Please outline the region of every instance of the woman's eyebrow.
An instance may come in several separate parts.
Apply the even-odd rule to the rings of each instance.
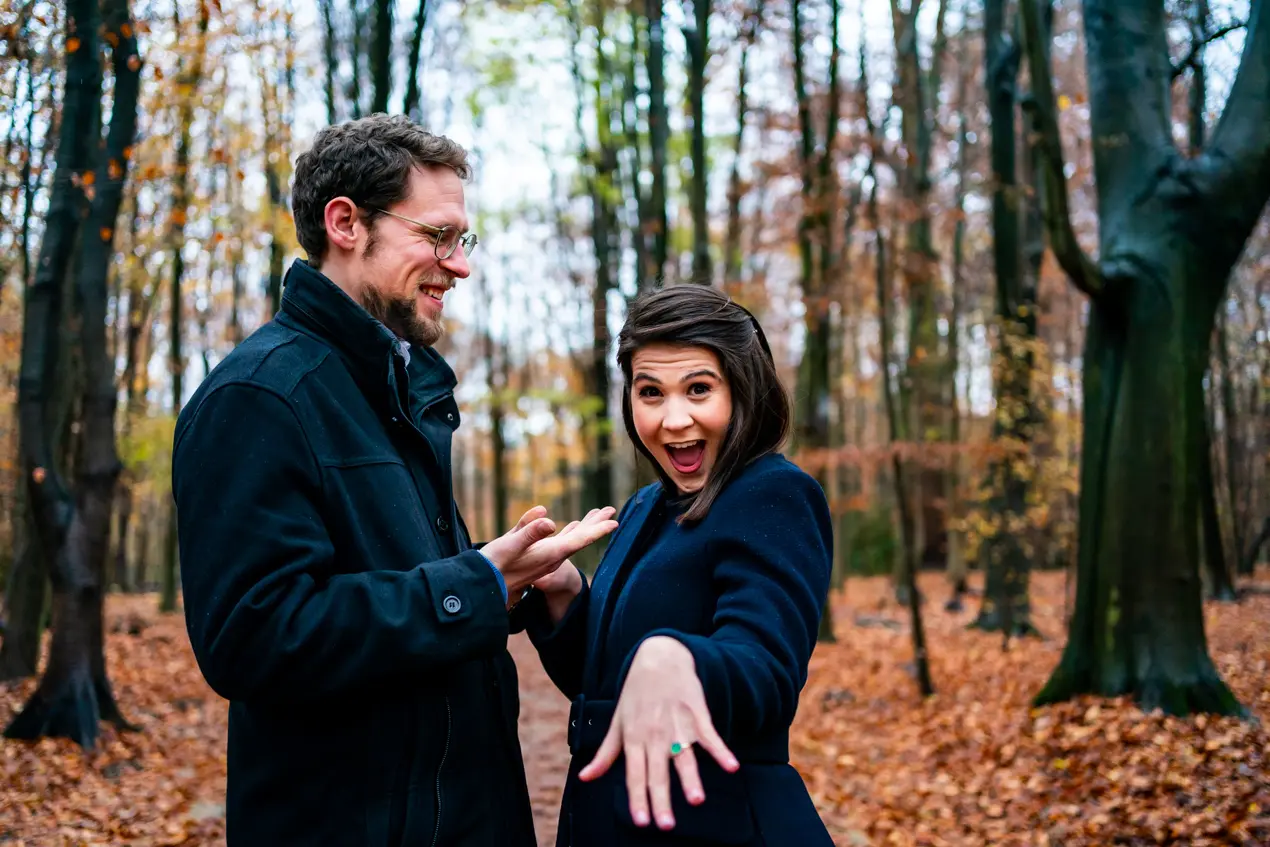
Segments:
[[[638,372],[632,377],[632,382],[637,382],[642,380],[654,383],[660,385],[661,381],[654,377],[644,372]]]
[[[716,379],[721,379],[714,371],[707,369],[694,371],[681,377],[680,382],[683,383],[699,377],[706,376]]]

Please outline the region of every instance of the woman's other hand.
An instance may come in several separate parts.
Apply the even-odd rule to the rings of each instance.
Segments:
[[[558,569],[533,583],[534,587],[543,592],[549,614],[553,624],[558,624],[563,618],[569,607],[582,589],[582,578],[580,572],[569,560],[565,560]]]
[[[735,771],[740,765],[714,728],[690,650],[677,640],[667,636],[655,636],[643,641],[631,662],[609,730],[594,759],[578,774],[583,781],[590,781],[606,773],[621,753],[625,755],[627,785],[632,819],[640,827],[649,824],[649,806],[660,829],[667,830],[676,825],[671,811],[669,764],[673,759],[686,800],[696,806],[705,800],[693,747],[699,743],[727,772]]]

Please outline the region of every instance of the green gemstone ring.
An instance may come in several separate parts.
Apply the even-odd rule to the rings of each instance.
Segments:
[[[670,751],[672,756],[676,756],[680,754],[684,749],[682,745],[678,742],[672,743]]]

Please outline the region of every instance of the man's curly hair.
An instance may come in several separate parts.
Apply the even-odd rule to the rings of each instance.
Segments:
[[[313,267],[319,267],[328,245],[324,220],[325,206],[334,198],[344,196],[352,200],[366,215],[370,226],[380,215],[371,208],[386,208],[407,197],[411,169],[428,166],[449,167],[463,180],[471,179],[471,171],[466,150],[451,139],[431,134],[403,115],[375,114],[367,117],[324,128],[317,134],[311,147],[297,158],[293,181],[292,208],[298,240]]]

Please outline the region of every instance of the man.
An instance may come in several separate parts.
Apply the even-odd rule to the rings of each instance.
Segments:
[[[615,529],[611,508],[593,513],[554,537],[555,525],[536,508],[511,532],[474,550],[452,497],[450,442],[459,420],[454,374],[432,347],[442,333],[443,295],[469,273],[467,257],[477,240],[469,233],[462,188],[470,170],[462,148],[399,117],[375,116],[323,130],[295,167],[293,207],[298,239],[309,258],[290,267],[278,316],[239,345],[205,380],[178,419],[174,442],[173,475],[188,633],[199,665],[211,687],[230,702],[227,817],[229,847],[300,845],[475,845],[532,847],[535,839],[517,731],[518,699],[515,667],[506,649],[510,607],[564,559]]]

